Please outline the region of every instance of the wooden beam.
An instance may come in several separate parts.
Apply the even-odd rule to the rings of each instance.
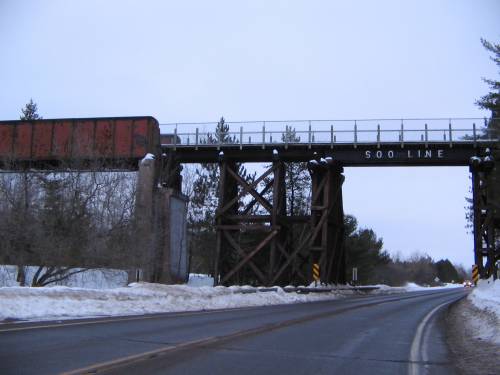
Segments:
[[[223,214],[234,204],[240,199],[244,196],[249,193],[257,187],[259,183],[263,180],[270,174],[273,172],[273,168],[270,168],[261,175],[260,177],[250,184],[246,183],[243,179],[239,178],[239,176],[229,168],[227,169],[234,178],[243,186],[242,192],[236,197],[232,199],[219,210],[218,209],[215,216],[219,216]],[[237,176],[238,178],[234,177]],[[243,183],[240,182],[243,181]]]
[[[245,258],[247,254],[245,252],[234,239],[228,232],[224,231],[224,235],[233,248],[236,249],[239,254],[244,258]],[[264,275],[258,268],[250,258],[248,261],[249,265],[258,277],[263,285],[266,281],[266,279]]]
[[[228,171],[231,176],[242,186],[247,188],[249,193],[270,213],[272,213],[272,207],[270,203],[264,198],[254,189],[236,173],[229,168],[228,167]]]
[[[242,215],[246,215],[247,214],[251,211],[253,207],[257,202],[256,198],[255,200],[254,198],[247,206],[242,213]],[[259,194],[262,196],[273,186],[274,180],[270,180]]]
[[[223,284],[242,267],[254,256],[267,245],[268,242],[279,232],[276,230],[274,230],[267,236],[264,239],[256,248],[245,256],[229,273],[225,275],[221,282]]]

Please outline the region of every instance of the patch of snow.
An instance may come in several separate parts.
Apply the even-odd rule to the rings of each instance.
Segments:
[[[463,288],[463,285],[461,284],[445,283],[444,285],[440,286],[436,286],[432,287],[428,286],[422,286],[412,282],[408,282],[403,288],[407,291],[431,290],[435,290],[453,288]]]
[[[315,288],[333,287],[334,291],[303,294],[293,292],[288,293],[281,287],[264,288],[260,289],[249,286],[212,287],[213,278],[203,274],[191,274],[187,285],[169,285],[145,283],[132,283],[127,286],[110,289],[88,289],[64,286],[52,286],[38,288],[13,286],[0,288],[0,321],[8,319],[35,320],[65,319],[83,317],[113,316],[215,309],[270,305],[328,300],[355,293],[349,286],[340,286],[337,290],[332,286],[319,285]],[[379,289],[370,293],[401,293],[411,290],[431,289],[412,285],[400,288],[394,288],[379,284]]]
[[[479,280],[477,285],[469,295],[467,298],[477,308],[485,312],[486,313],[477,316],[469,324],[474,326],[478,337],[500,344],[500,279],[494,280],[491,278],[486,280]]]
[[[194,287],[207,286],[213,286],[214,282],[214,281],[213,277],[211,277],[205,274],[198,274],[192,273],[188,275],[190,276],[189,277],[187,285]]]
[[[58,319],[82,317],[113,316],[168,312],[187,311],[269,305],[325,300],[338,298],[339,294],[333,293],[304,294],[286,293],[281,287],[276,287],[276,291],[266,292],[245,293],[244,290],[252,290],[252,287],[225,287],[221,286],[213,287],[204,286],[194,287],[187,285],[169,285],[142,283],[133,283],[126,287],[111,289],[94,289],[72,288],[60,286],[36,288],[26,287],[8,287],[0,288],[0,321],[7,319],[37,320]]]
[[[319,164],[317,160],[313,159],[312,159],[308,162],[313,165],[318,165]]]
[[[142,160],[153,160],[155,159],[155,155],[150,153],[147,153]]]
[[[275,149],[273,149],[273,155],[278,155],[278,151]]]

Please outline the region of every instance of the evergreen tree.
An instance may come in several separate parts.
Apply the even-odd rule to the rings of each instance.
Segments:
[[[31,97],[30,100],[21,110],[22,114],[19,119],[24,121],[43,119],[38,113],[38,107]],[[23,176],[22,187],[24,194],[24,199],[23,216],[26,217],[28,216],[28,211],[30,199],[29,192],[30,179],[27,173],[24,173]],[[16,279],[22,287],[24,286],[26,281],[26,267],[21,263],[23,262],[18,262],[17,269],[17,274]],[[26,247],[21,251],[26,252],[30,252],[29,246],[26,242],[22,247]],[[25,225],[24,223],[21,225]]]
[[[191,260],[191,264],[195,266],[192,272],[210,273],[212,269],[212,261],[214,258],[216,243],[215,213],[218,207],[218,195],[220,179],[220,172],[218,163],[202,163],[195,173],[195,179],[193,185],[193,196],[190,202],[188,216],[188,225],[190,238]],[[219,122],[218,122],[214,133],[207,133],[206,142],[210,144],[233,144],[237,142],[236,136],[231,136],[229,126],[222,116]],[[238,173],[245,180],[250,183],[254,180],[256,174],[249,174],[245,168],[241,165],[237,165]],[[232,254],[225,257],[227,261]]]
[[[500,115],[500,81],[495,80],[493,79],[483,78],[483,81],[489,85],[491,91],[487,94],[481,97],[476,103],[480,108],[490,110],[493,114],[492,118],[498,118]],[[482,45],[490,52],[494,55],[491,59],[500,69],[500,44],[491,43],[481,38]],[[498,123],[494,123],[495,129],[498,130]]]
[[[485,138],[494,139],[500,139],[500,81],[483,77],[483,81],[487,83],[491,91],[475,102],[480,108],[490,110],[492,114],[491,118],[487,123]],[[495,166],[489,177],[488,184],[488,199],[493,211],[494,221],[496,236],[496,240],[500,242],[500,142],[497,142],[491,151],[492,155],[495,160]],[[481,38],[484,48],[493,54],[491,59],[500,69],[500,44],[491,43]],[[468,215],[469,223],[472,223],[472,215],[470,211],[470,207]]]
[[[303,162],[293,163],[285,163],[285,177],[287,190],[286,197],[287,214],[291,216],[300,215],[306,215],[309,210],[309,202],[311,182],[309,171],[308,173],[307,163]],[[287,126],[284,134],[282,134],[282,141],[288,143],[300,143],[300,138],[296,133],[295,129]]]
[[[374,231],[370,229],[358,228],[357,220],[354,216],[346,215],[344,219],[345,235],[346,266],[347,266],[348,279],[350,280],[353,266],[358,268],[358,282],[364,284],[376,282],[375,275],[375,270],[377,266],[384,265],[390,262],[390,257],[387,252],[383,250],[383,240],[377,237]]]
[[[22,113],[21,117],[20,115],[20,120],[28,120],[26,121],[33,120],[39,120],[43,118],[38,114],[38,108],[37,104],[32,100],[34,99],[30,99],[30,102],[26,104],[24,108],[21,109]]]
[[[452,282],[456,282],[459,280],[459,276],[457,271],[456,269],[451,262],[447,259],[445,260],[441,259],[440,261],[436,262],[435,267],[436,267],[437,275],[441,282],[445,282],[447,283]]]

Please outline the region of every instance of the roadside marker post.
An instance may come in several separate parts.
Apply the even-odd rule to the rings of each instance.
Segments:
[[[318,263],[313,263],[312,271],[313,275],[313,279],[315,283],[315,287],[320,281],[320,267]]]
[[[474,264],[472,267],[472,278],[475,285],[477,285],[477,283],[479,279],[479,270],[478,265]]]
[[[358,269],[357,267],[353,267],[352,270],[352,281],[353,285],[356,285],[358,278]]]

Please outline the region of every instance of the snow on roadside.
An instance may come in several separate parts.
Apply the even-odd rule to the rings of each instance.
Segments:
[[[476,333],[476,337],[490,341],[500,345],[500,279],[494,281],[492,278],[485,280],[479,280],[478,284],[473,290],[467,298],[476,308],[480,310],[480,313],[474,315],[474,319],[469,320],[468,323],[473,328]]]
[[[40,320],[85,317],[129,315],[152,313],[187,311],[281,304],[325,300],[338,298],[341,294],[332,293],[306,294],[286,293],[280,288],[275,292],[261,292],[244,294],[240,292],[250,287],[195,287],[184,285],[167,285],[143,283],[134,283],[126,287],[110,289],[92,289],[72,288],[60,286],[39,288],[23,287],[8,287],[0,288],[0,321],[17,319],[28,320]]]
[[[409,282],[403,288],[407,291],[431,290],[447,289],[452,288],[463,288],[463,285],[461,284],[448,283],[444,283],[444,285],[431,287],[421,286],[415,283]]]
[[[334,299],[354,293],[348,285],[329,292],[303,294],[285,292],[283,288],[275,287],[277,291],[255,292],[256,289],[248,286],[212,287],[213,279],[205,275],[191,274],[187,285],[170,285],[143,283],[134,283],[126,287],[117,287],[109,289],[85,288],[62,286],[53,286],[38,288],[13,286],[9,287],[0,287],[0,321],[66,319],[84,317],[113,316],[185,311],[189,311],[296,303]],[[378,290],[369,292],[371,294],[384,294],[403,293],[408,291],[438,289],[422,287],[415,284],[410,284],[404,287],[392,287],[377,284]],[[326,286],[317,286],[319,290]]]

